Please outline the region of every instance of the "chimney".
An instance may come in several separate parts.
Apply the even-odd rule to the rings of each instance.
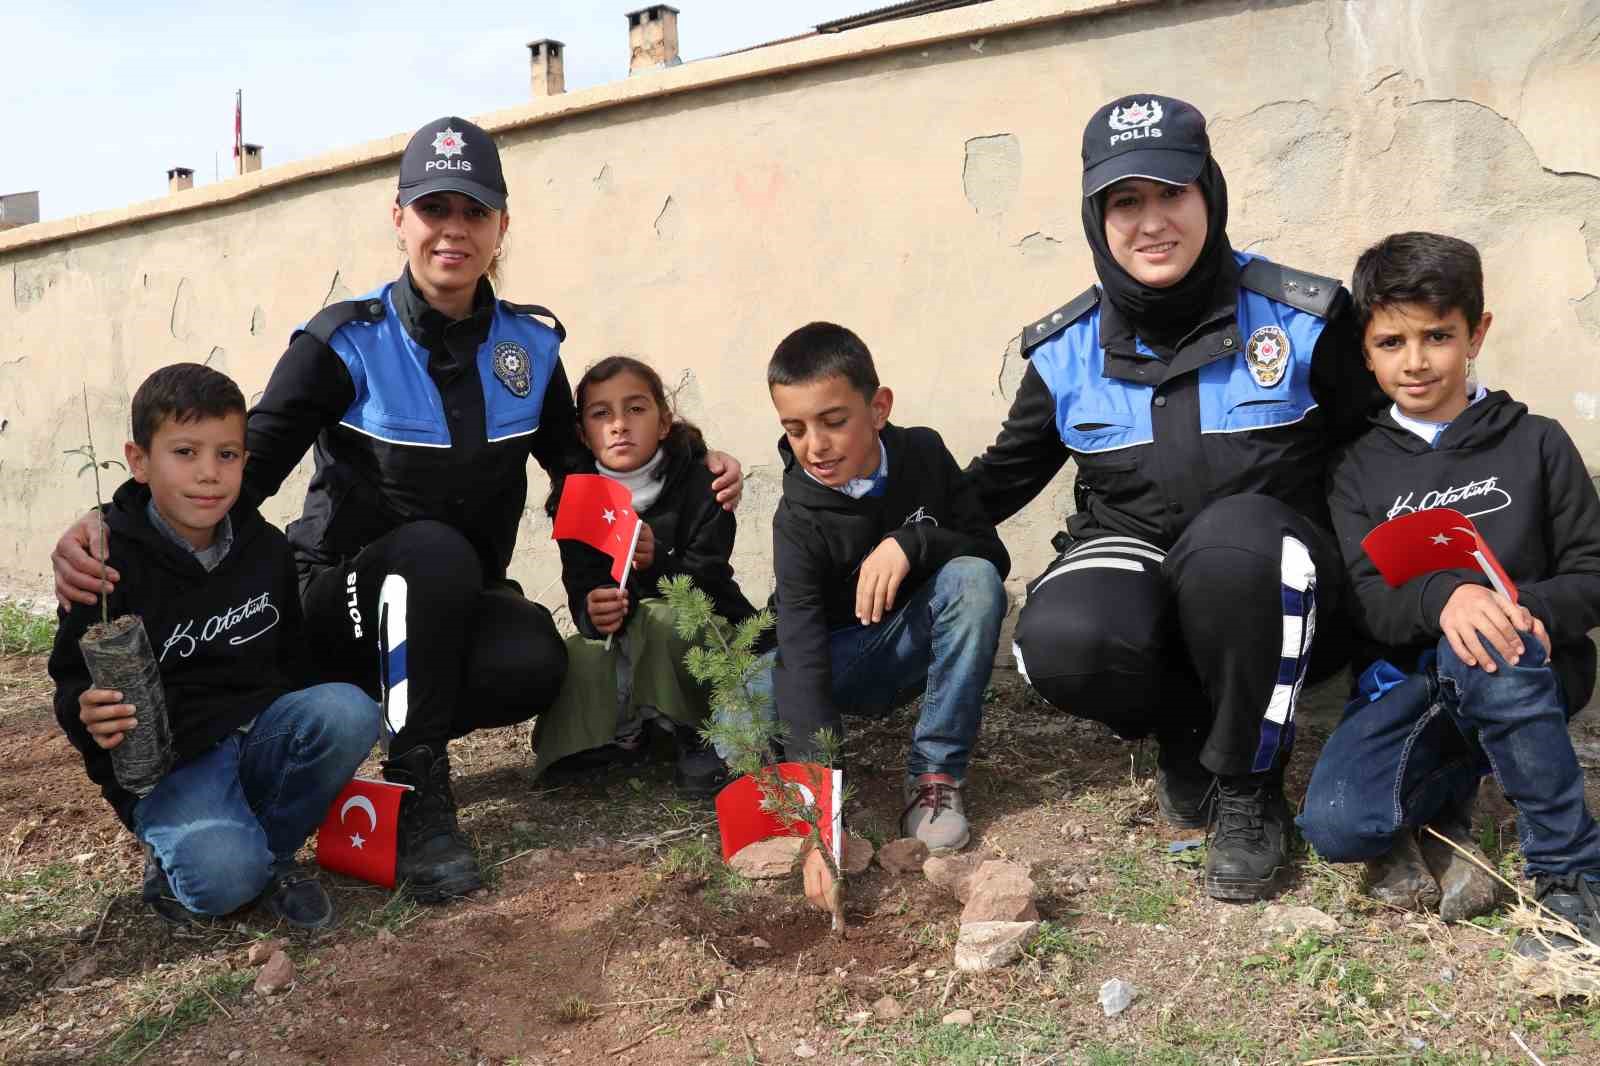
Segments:
[[[169,194],[179,192],[193,188],[193,176],[194,172],[191,168],[181,167],[174,167],[167,171],[168,186]]]
[[[678,26],[678,9],[665,4],[657,4],[629,13],[630,75],[640,71],[680,65]]]
[[[262,168],[262,146],[258,144],[245,143],[242,147],[242,154],[238,161],[238,173],[242,175],[258,171]]]
[[[531,95],[537,98],[564,93],[564,43],[551,39],[543,39],[529,42]]]

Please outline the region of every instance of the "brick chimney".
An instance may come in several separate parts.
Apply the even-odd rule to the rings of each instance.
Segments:
[[[262,167],[262,146],[258,144],[245,143],[242,147],[243,151],[237,163],[239,175],[259,171]]]
[[[193,188],[193,178],[194,172],[191,168],[181,167],[175,167],[167,170],[168,188],[169,194],[179,192]]]
[[[529,42],[527,46],[530,51],[530,80],[532,97],[542,97],[564,93],[564,43],[551,39],[542,39]]]
[[[678,26],[679,10],[666,4],[655,4],[629,13],[630,75],[640,71],[680,65]]]

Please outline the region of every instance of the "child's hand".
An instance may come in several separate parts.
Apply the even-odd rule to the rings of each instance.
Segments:
[[[885,613],[893,609],[897,590],[910,571],[909,559],[895,538],[887,536],[860,566],[857,583],[856,614],[862,625],[875,624],[881,621]]]
[[[1514,604],[1498,593],[1477,584],[1462,584],[1452,594],[1440,614],[1440,626],[1456,655],[1469,666],[1477,666],[1489,673],[1497,672],[1497,664],[1482,642],[1486,641],[1508,662],[1515,663],[1523,653],[1524,645],[1518,630],[1534,632],[1548,646],[1548,639],[1543,634],[1543,627],[1527,609]]]
[[[79,696],[80,719],[97,745],[104,749],[112,749],[121,743],[125,733],[137,725],[134,706],[120,702],[123,697],[121,692],[91,688]]]
[[[591,624],[600,634],[608,636],[620,629],[625,621],[628,609],[628,595],[625,589],[614,587],[602,587],[591,590],[587,597],[587,609]]]
[[[641,521],[640,533],[634,550],[633,565],[635,570],[648,570],[654,562],[655,546],[653,532],[649,524]]]

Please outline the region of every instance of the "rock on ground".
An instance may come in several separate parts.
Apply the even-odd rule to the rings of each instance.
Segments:
[[[888,1022],[897,1020],[903,1016],[904,1010],[893,996],[885,995],[871,1005],[872,1013],[877,1020]]]
[[[740,850],[728,860],[729,867],[743,876],[753,879],[773,879],[789,877],[793,871],[802,851],[804,839],[800,837],[787,836],[767,839],[753,843]]]
[[[878,852],[877,859],[879,866],[889,873],[897,875],[910,874],[922,869],[929,857],[929,851],[925,842],[912,838],[902,838],[885,844]]]
[[[1098,1000],[1106,1017],[1114,1017],[1123,1012],[1132,1003],[1138,992],[1135,986],[1118,978],[1113,978],[1103,983],[1099,990]]]
[[[1017,863],[1002,861],[987,861],[982,863],[967,882],[968,895],[961,919],[963,925],[979,922],[1021,922],[1037,920],[1039,916],[1034,903],[1035,887],[1027,867]]]
[[[283,950],[286,946],[284,940],[273,938],[255,942],[250,945],[247,957],[247,961],[250,966],[260,966],[269,961],[274,954]]]
[[[1003,967],[1018,958],[1038,927],[1038,921],[986,921],[962,924],[955,950],[955,965],[957,970],[964,972],[983,972]]]
[[[861,875],[871,865],[875,850],[869,840],[852,834],[846,834],[842,854],[842,872],[848,876]]]
[[[1313,907],[1273,904],[1264,908],[1259,925],[1262,932],[1271,935],[1296,935],[1307,930],[1328,934],[1336,934],[1341,930],[1338,922],[1327,914]]]
[[[993,857],[979,853],[959,855],[930,857],[923,864],[924,875],[931,884],[954,894],[963,905],[968,899],[968,887],[972,876],[983,863]]]
[[[964,1026],[972,1025],[975,1019],[972,1011],[967,1009],[958,1009],[943,1015],[942,1024]]]
[[[266,962],[258,974],[253,988],[257,994],[265,996],[286,990],[294,983],[296,974],[293,962],[283,950],[277,950]]]

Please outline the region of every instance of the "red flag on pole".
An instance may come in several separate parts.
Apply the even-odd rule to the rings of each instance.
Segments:
[[[397,826],[401,799],[410,786],[359,777],[351,780],[333,801],[317,835],[317,861],[323,868],[389,888],[394,888],[397,859]]]
[[[730,783],[719,792],[715,801],[724,861],[753,842],[777,836],[805,836],[810,829],[804,821],[786,825],[764,807],[760,784],[754,777],[746,775]],[[799,787],[802,799],[817,810],[818,826],[823,845],[829,849],[837,865],[840,860],[842,840],[842,812],[837,799],[843,795],[842,771],[813,763],[784,762],[772,767],[782,779]]]
[[[1363,538],[1362,547],[1389,585],[1396,588],[1421,575],[1445,569],[1478,568],[1485,574],[1494,588],[1514,604],[1518,599],[1516,587],[1470,519],[1456,510],[1445,508],[1433,508],[1409,513],[1382,523]]]
[[[611,576],[621,584],[635,548],[641,521],[632,507],[631,492],[618,481],[599,475],[569,475],[565,480],[553,528],[552,539],[573,539],[587,544],[612,556]]]

